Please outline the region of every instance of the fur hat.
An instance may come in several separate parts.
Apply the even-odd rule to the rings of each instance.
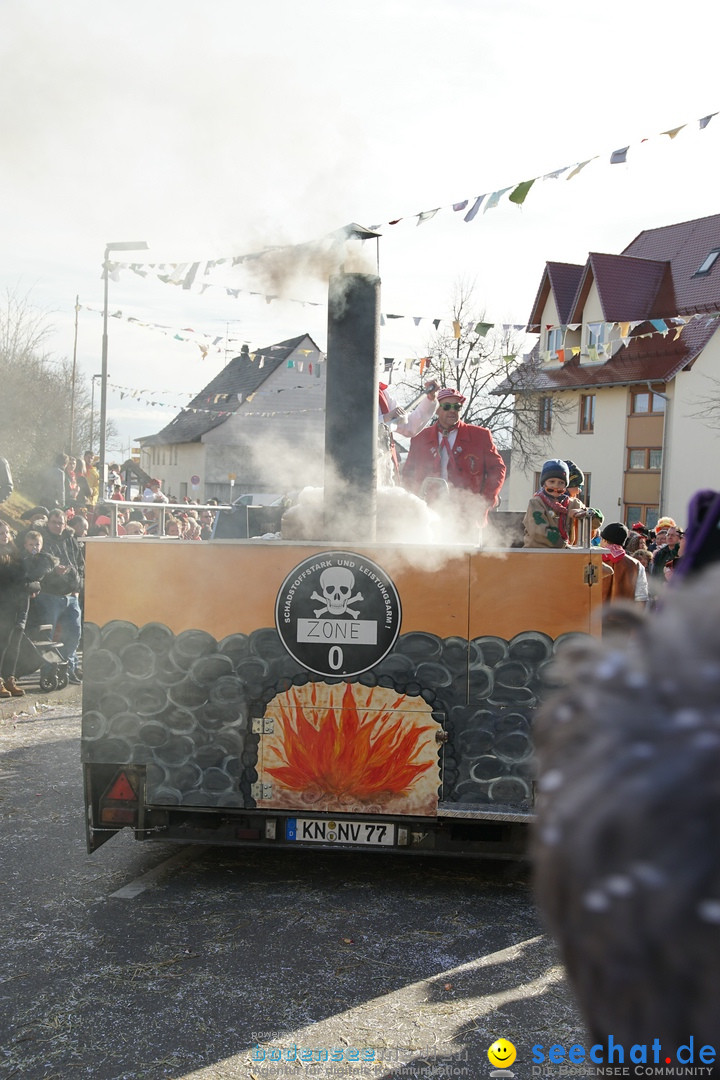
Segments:
[[[554,478],[562,479],[567,487],[569,476],[569,471],[567,463],[560,459],[549,459],[543,464],[540,479],[541,488],[545,483],[547,479]]]
[[[668,516],[664,517],[661,517],[656,524],[656,531],[670,527],[676,528],[677,524],[674,519]]]
[[[600,535],[605,540],[609,543],[621,546],[625,544],[629,534],[627,527],[621,522],[611,522],[603,528]]]
[[[566,464],[569,472],[568,487],[576,487],[580,488],[584,485],[585,479],[584,474],[581,469],[570,460],[566,460]]]

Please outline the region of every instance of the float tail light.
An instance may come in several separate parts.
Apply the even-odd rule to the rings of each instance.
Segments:
[[[123,770],[118,772],[104,794],[100,802],[100,823],[110,825],[133,825],[137,823],[139,808],[138,793],[127,772]]]

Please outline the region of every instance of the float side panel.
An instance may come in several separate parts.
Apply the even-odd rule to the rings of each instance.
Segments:
[[[577,631],[597,634],[599,627],[599,609],[602,601],[600,580],[602,572],[600,553],[585,551],[513,550],[494,557],[492,553],[479,553],[472,556],[470,574],[470,638],[491,634],[509,639],[518,633],[530,629],[545,633],[554,639],[563,633]],[[585,569],[590,561],[596,568],[599,582],[591,587],[585,584],[583,578]]]
[[[402,631],[429,630],[441,637],[456,635],[467,636],[469,612],[469,553],[463,548],[449,558],[442,573],[438,572],[438,548],[414,549],[411,563],[400,548],[348,544],[318,545],[241,542],[184,544],[173,540],[107,540],[87,544],[86,620],[102,625],[119,618],[141,626],[149,622],[163,622],[175,633],[202,627],[219,639],[231,633],[246,633],[275,624],[275,600],[285,578],[302,560],[316,556],[319,563],[327,550],[340,550],[362,554],[382,566],[396,583],[402,606]]]
[[[141,626],[148,622],[163,621],[175,634],[189,628],[205,627],[217,637],[274,625],[274,608],[278,589],[293,567],[312,555],[321,560],[328,546],[246,542],[210,544],[183,544],[173,540],[129,541],[102,540],[87,545],[86,619],[101,625],[120,618]],[[592,561],[601,575],[601,559],[598,553],[512,550],[501,554],[459,551],[445,553],[440,563],[438,548],[405,548],[346,544],[332,547],[368,555],[388,572],[396,584],[402,603],[402,633],[414,630],[431,631],[441,637],[493,634],[508,638],[529,628],[555,636],[573,629],[596,633],[597,614],[601,601],[601,587],[581,585],[584,568]]]

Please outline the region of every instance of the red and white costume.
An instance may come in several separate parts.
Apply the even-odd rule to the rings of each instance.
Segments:
[[[402,475],[403,487],[419,495],[426,478],[445,479],[451,488],[461,489],[481,497],[475,515],[480,526],[487,524],[487,512],[496,505],[505,478],[506,466],[487,428],[459,421],[446,435],[437,424],[422,431],[412,439]]]

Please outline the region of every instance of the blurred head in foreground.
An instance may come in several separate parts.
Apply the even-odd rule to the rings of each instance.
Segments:
[[[533,843],[537,901],[558,944],[593,1039],[621,1042],[627,1047],[658,1038],[669,1057],[692,1036],[697,1048],[711,1043],[720,1052],[718,1021],[720,1003],[720,567],[712,567],[668,596],[661,610],[644,618],[628,613],[634,627],[567,649],[556,673],[562,687],[544,707],[535,727],[539,770],[537,814]],[[703,1075],[720,1075],[719,1064]]]

